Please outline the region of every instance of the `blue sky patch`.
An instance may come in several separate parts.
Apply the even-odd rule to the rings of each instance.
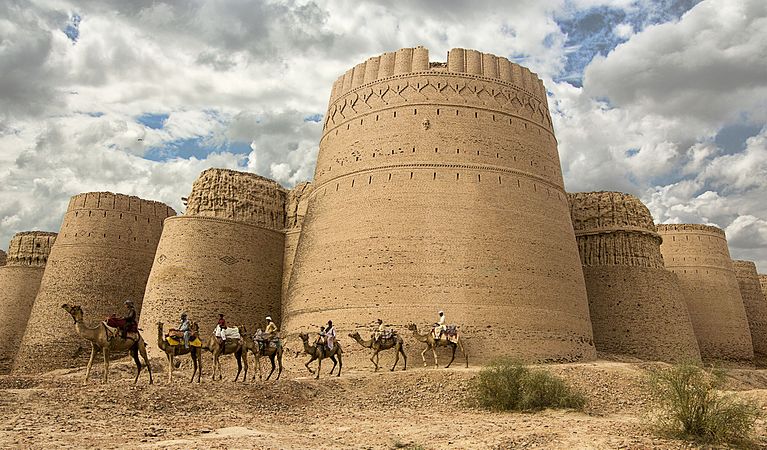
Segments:
[[[137,118],[136,121],[141,124],[149,128],[154,129],[162,129],[166,120],[167,120],[170,114],[159,114],[145,113]]]
[[[744,124],[732,124],[724,127],[720,129],[714,139],[717,146],[724,150],[724,154],[735,154],[745,149],[747,139],[758,134],[762,130],[762,125]]]
[[[304,117],[304,121],[307,122],[314,122],[318,123],[322,121],[323,117],[323,114],[322,114],[316,113],[318,114],[307,115],[309,116]]]
[[[81,21],[81,17],[78,13],[73,13],[64,29],[62,30],[67,37],[73,42],[71,43],[76,43],[79,38],[79,26]]]
[[[144,154],[144,158],[149,160],[162,162],[174,159],[188,159],[192,158],[203,159],[213,153],[227,152],[237,154],[247,154],[251,152],[250,142],[228,142],[223,145],[218,146],[208,141],[208,136],[192,138],[180,139],[166,143],[161,147],[152,147]]]

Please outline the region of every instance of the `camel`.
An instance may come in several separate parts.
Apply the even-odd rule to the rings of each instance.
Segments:
[[[222,355],[234,354],[238,365],[238,369],[237,374],[234,380],[236,382],[243,368],[243,363],[247,375],[248,365],[247,357],[242,358],[244,353],[243,340],[239,339],[236,340],[228,339],[223,346],[215,336],[211,336],[209,342],[205,348],[213,354],[213,374],[212,379],[215,380],[217,372],[219,381],[222,377],[219,357]],[[244,325],[238,327],[241,336],[245,336],[246,332]]]
[[[299,336],[303,342],[304,352],[312,357],[305,364],[310,373],[314,374],[315,372],[308,365],[315,360],[318,360],[318,367],[315,378],[319,380],[322,359],[329,358],[333,361],[333,366],[328,374],[332,374],[338,364],[338,371],[337,376],[340,377],[342,365],[342,350],[339,342],[336,340],[333,350],[329,351],[325,346],[310,345],[308,342],[309,336],[305,333],[299,333]],[[335,356],[339,357],[337,362]]]
[[[165,353],[168,361],[168,383],[172,383],[172,372],[175,365],[175,356],[185,355],[191,353],[191,358],[194,365],[194,370],[190,382],[194,381],[195,374],[197,374],[197,380],[200,384],[202,369],[202,348],[191,346],[186,349],[183,344],[177,345],[172,345],[168,343],[164,336],[163,323],[158,321],[157,325],[158,327],[157,342],[158,348]],[[191,327],[192,331],[197,331],[199,328],[196,322]]]
[[[87,383],[97,350],[101,351],[104,361],[104,372],[102,380],[103,385],[108,383],[109,365],[111,352],[129,351],[135,362],[137,369],[134,384],[136,383],[143,368],[138,356],[141,355],[148,370],[149,376],[149,384],[153,384],[152,373],[146,351],[146,343],[140,335],[136,338],[128,337],[124,339],[118,334],[110,339],[105,325],[101,323],[97,326],[92,328],[85,325],[83,321],[83,311],[80,306],[63,304],[62,308],[72,316],[77,334],[82,338],[88,340],[92,346],[90,358],[86,368],[85,381]]]
[[[461,350],[465,358],[467,369],[468,367],[468,356],[460,339],[460,333],[456,338],[455,342],[445,339],[436,340],[434,337],[432,332],[430,331],[423,335],[419,333],[416,325],[411,323],[407,328],[412,332],[415,339],[426,344],[428,346],[422,351],[421,355],[425,367],[427,364],[425,358],[425,352],[431,349],[434,357],[435,367],[438,366],[436,347],[450,347],[452,350],[452,355],[450,361],[445,368],[449,368],[455,358],[456,348],[460,347]]]
[[[275,370],[275,357],[277,360],[277,364],[279,368],[277,376],[275,380],[279,380],[279,378],[283,369],[282,360],[284,349],[281,342],[275,347],[268,345],[261,349],[258,343],[249,335],[243,335],[244,344],[245,351],[244,355],[246,359],[248,350],[253,353],[255,360],[255,366],[253,380],[255,380],[257,373],[260,381],[262,377],[260,370],[260,357],[265,356],[269,357],[271,364],[271,370],[266,379],[268,381]],[[247,368],[244,376],[247,376]]]
[[[399,359],[401,353],[404,361],[404,366],[402,370],[406,370],[407,364],[407,356],[404,350],[404,343],[402,337],[397,334],[385,339],[381,339],[377,341],[372,338],[369,340],[363,340],[358,332],[355,332],[348,335],[364,348],[370,348],[374,351],[370,359],[373,363],[375,367],[374,371],[379,370],[379,352],[385,350],[394,348],[396,353],[395,357],[395,361],[390,371],[394,371]]]

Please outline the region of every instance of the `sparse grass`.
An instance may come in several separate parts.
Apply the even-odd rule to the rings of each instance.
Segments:
[[[650,378],[653,394],[660,408],[654,420],[657,431],[663,435],[692,441],[703,444],[727,444],[745,447],[753,446],[751,435],[756,419],[761,415],[758,407],[753,403],[739,400],[732,394],[726,394],[718,390],[724,383],[725,373],[720,370],[705,371],[699,367],[691,364],[681,364],[665,369],[661,369],[651,373]]]
[[[542,369],[531,369],[514,360],[504,358],[495,361],[481,371],[472,381],[470,401],[479,407],[499,411],[536,411],[548,408],[567,408],[581,410],[584,406],[586,401],[584,396],[579,392],[575,391],[560,378]]]

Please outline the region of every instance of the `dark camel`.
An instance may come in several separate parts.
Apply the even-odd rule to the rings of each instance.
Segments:
[[[342,350],[339,342],[336,340],[333,350],[329,351],[325,345],[310,345],[308,342],[309,336],[305,333],[299,333],[299,336],[303,342],[304,352],[312,357],[312,358],[304,364],[311,374],[315,374],[314,370],[309,367],[309,364],[315,360],[318,360],[318,367],[315,378],[319,379],[321,367],[322,359],[330,358],[333,363],[333,366],[328,374],[332,374],[337,365],[338,367],[338,371],[337,376],[340,377],[342,365]],[[336,356],[338,357],[338,361],[336,361]]]
[[[460,348],[465,358],[466,366],[468,369],[468,356],[464,348],[460,339],[460,332],[455,342],[448,340],[445,335],[444,338],[437,340],[434,337],[432,332],[430,331],[423,335],[419,333],[416,325],[411,323],[408,327],[409,330],[413,332],[415,339],[426,344],[428,346],[421,352],[422,359],[425,367],[427,364],[424,356],[426,351],[431,350],[433,354],[435,363],[435,367],[438,366],[436,347],[450,347],[452,350],[452,355],[450,361],[445,368],[449,368],[455,358],[456,348]]]
[[[213,354],[213,374],[212,379],[216,380],[216,373],[220,381],[222,377],[219,357],[222,355],[234,354],[238,367],[237,374],[234,380],[236,382],[243,368],[243,363],[245,368],[245,373],[247,373],[248,367],[248,363],[247,358],[242,358],[244,351],[243,343],[242,339],[227,339],[223,345],[216,336],[211,336],[208,345],[204,348]],[[246,331],[244,326],[238,327],[241,336],[245,335]]]
[[[138,356],[141,355],[148,370],[149,376],[149,384],[153,384],[152,372],[149,363],[146,351],[146,345],[139,333],[136,339],[128,336],[124,339],[118,334],[110,339],[105,325],[101,323],[93,328],[86,326],[83,322],[83,311],[80,306],[63,304],[62,308],[72,316],[77,334],[82,338],[90,341],[92,349],[85,376],[85,383],[88,380],[97,349],[101,351],[104,361],[104,371],[102,383],[107,383],[108,379],[110,356],[111,352],[129,351],[135,362],[137,369],[134,384],[136,383],[143,368]]]
[[[394,371],[399,359],[400,354],[402,355],[404,362],[404,366],[402,370],[406,370],[407,364],[407,356],[404,350],[404,343],[402,337],[397,334],[395,334],[388,338],[376,340],[372,338],[368,340],[363,340],[358,332],[356,331],[348,335],[363,347],[372,349],[373,353],[370,359],[373,362],[376,372],[379,368],[379,352],[385,350],[394,348],[396,354],[394,364],[390,370],[390,371]]]
[[[187,349],[183,344],[183,338],[180,339],[182,343],[178,345],[170,345],[165,338],[162,321],[157,323],[158,329],[157,344],[159,349],[165,353],[168,361],[168,383],[172,383],[172,371],[175,366],[175,357],[192,353],[190,354],[194,365],[194,370],[190,382],[193,382],[196,374],[198,383],[201,381],[202,365],[202,348],[191,346]],[[197,332],[199,328],[196,322],[191,325],[191,331]]]
[[[276,358],[279,370],[275,380],[279,380],[279,378],[283,369],[282,358],[284,350],[281,342],[275,347],[266,344],[262,350],[258,343],[249,335],[243,335],[244,346],[245,350],[244,356],[247,360],[247,352],[250,351],[253,353],[255,360],[255,366],[253,380],[255,380],[257,373],[260,381],[262,377],[260,369],[260,357],[265,356],[269,357],[271,365],[271,370],[266,379],[268,381],[276,369],[275,360]],[[247,377],[247,365],[246,370],[244,377]]]

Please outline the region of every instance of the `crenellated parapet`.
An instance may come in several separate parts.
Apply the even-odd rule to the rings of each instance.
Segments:
[[[659,247],[662,241],[657,231],[648,208],[635,196],[619,192],[584,192],[582,193],[568,193],[571,215],[574,229],[578,242],[582,265],[620,265],[659,268],[665,268]]]
[[[285,225],[285,204],[287,193],[276,181],[251,173],[216,168],[212,168],[202,172],[194,182],[191,193],[188,198],[186,215],[221,218],[264,227],[276,230],[282,230]]]
[[[37,231],[29,231],[15,234],[10,242],[6,263],[9,266],[20,266],[45,267],[52,247],[58,233]]]

